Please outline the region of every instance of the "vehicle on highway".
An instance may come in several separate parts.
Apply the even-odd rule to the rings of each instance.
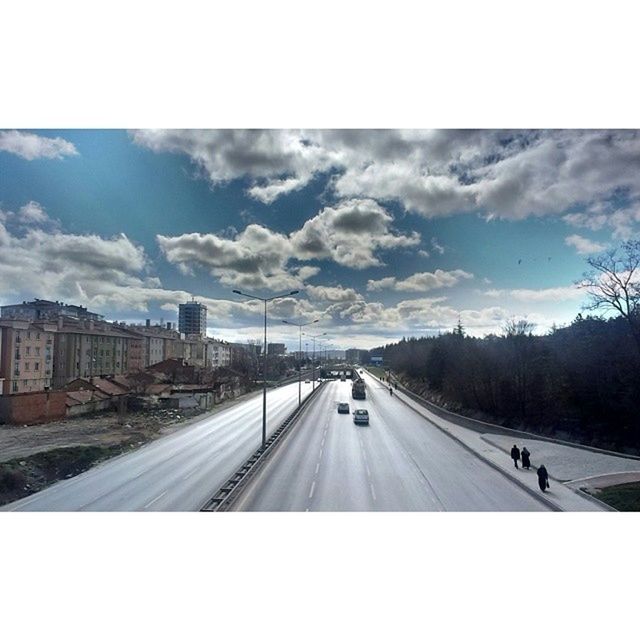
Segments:
[[[353,414],[353,420],[356,425],[369,425],[369,415],[367,410],[361,409],[356,409]]]
[[[342,402],[338,404],[338,408],[337,409],[338,413],[344,413],[349,414],[350,412],[350,407],[348,403],[346,403]]]
[[[352,384],[352,397],[355,399],[359,399],[363,400],[366,399],[366,393],[364,380],[358,377]]]
[[[310,380],[309,379],[305,379],[305,383],[310,383]]]

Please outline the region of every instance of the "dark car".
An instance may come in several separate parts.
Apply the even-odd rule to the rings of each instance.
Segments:
[[[339,403],[337,409],[338,413],[344,413],[349,414],[350,412],[350,407],[348,403],[347,403],[341,402],[343,403]]]
[[[369,415],[367,410],[362,409],[358,409],[354,411],[353,420],[356,425],[369,425]]]

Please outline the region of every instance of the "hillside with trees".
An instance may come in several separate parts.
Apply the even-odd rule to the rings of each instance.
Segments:
[[[455,411],[508,426],[596,446],[640,454],[640,241],[630,241],[615,250],[588,260],[590,269],[578,284],[588,290],[590,300],[583,317],[580,313],[569,326],[552,329],[547,335],[534,335],[534,326],[524,320],[511,320],[500,334],[477,338],[468,336],[460,323],[453,332],[434,337],[410,338],[384,347],[384,361],[410,388],[436,403]]]

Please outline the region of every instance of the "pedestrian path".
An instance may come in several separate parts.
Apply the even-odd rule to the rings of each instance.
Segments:
[[[483,434],[458,425],[435,414],[415,400],[401,389],[396,389],[393,394],[468,449],[519,484],[528,491],[556,510],[565,511],[609,511],[613,509],[585,494],[577,487],[565,484],[557,478],[579,477],[580,469],[586,471],[581,477],[589,475],[590,470],[597,469],[598,473],[627,470],[631,467],[640,471],[640,461],[626,459],[532,439],[523,439],[515,441],[507,436],[496,436],[492,434]],[[515,442],[519,447],[527,446],[531,453],[532,470],[515,469],[508,451]],[[550,488],[544,493],[539,489],[536,471],[538,464],[544,463],[550,475]],[[565,460],[569,470],[562,471]]]

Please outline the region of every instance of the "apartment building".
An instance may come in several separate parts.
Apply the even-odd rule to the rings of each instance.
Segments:
[[[208,339],[206,345],[206,360],[205,364],[208,368],[229,367],[231,364],[231,345],[222,341],[212,339]]]
[[[43,391],[52,388],[54,338],[56,331],[56,325],[48,322],[39,322],[35,323],[25,320],[2,318],[0,322],[0,381],[2,385],[2,394],[7,395],[36,391]]]
[[[198,335],[202,337],[206,337],[207,315],[207,307],[204,305],[195,301],[179,304],[179,332],[188,335]]]
[[[103,316],[89,311],[84,307],[77,305],[70,305],[57,301],[50,301],[37,298],[29,302],[24,301],[20,303],[12,305],[7,305],[0,307],[0,315],[3,319],[28,320],[32,322],[45,321],[57,321],[58,317],[62,316],[82,320],[92,320],[96,321],[103,320]]]
[[[134,355],[130,362],[130,370],[139,370],[156,364],[170,358],[184,357],[184,350],[181,345],[181,335],[173,327],[172,322],[165,325],[152,325],[148,319],[145,325],[126,325],[122,322],[119,326],[136,340],[141,341],[134,348]]]
[[[53,376],[53,388],[61,388],[67,383],[80,377],[115,375],[124,373],[128,370],[129,352],[132,336],[119,325],[103,321],[83,320],[59,316],[55,336]]]

